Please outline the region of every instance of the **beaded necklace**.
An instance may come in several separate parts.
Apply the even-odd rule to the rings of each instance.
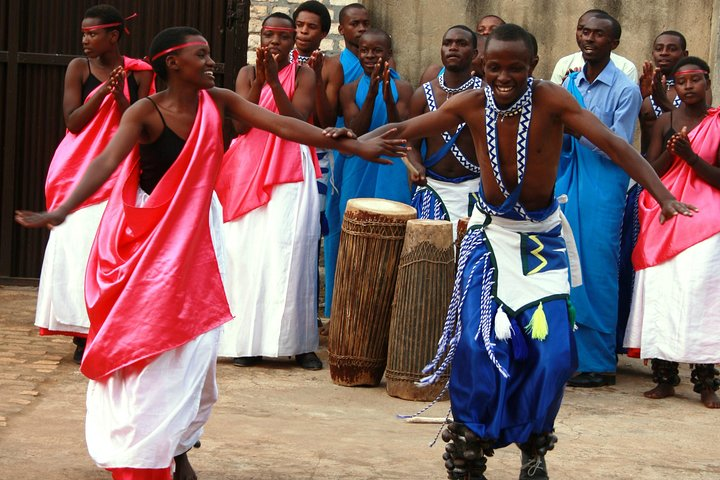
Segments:
[[[447,94],[447,98],[453,95],[475,87],[475,79],[478,78],[473,76],[460,86],[456,88],[451,88],[446,86],[445,81],[445,72],[438,76],[438,80],[440,88]]]
[[[485,127],[489,159],[495,179],[506,200],[511,194],[503,182],[500,167],[497,143],[497,121],[499,116],[501,122],[506,117],[520,115],[520,120],[518,125],[516,158],[517,178],[517,186],[515,190],[519,189],[524,178],[527,156],[527,141],[532,111],[533,77],[527,79],[527,89],[515,103],[505,110],[498,108],[493,97],[492,90],[489,85],[485,87],[486,100],[485,115]],[[479,196],[480,201],[487,212],[496,214],[501,213],[498,209],[491,206]],[[518,200],[512,208],[523,218],[529,218]]]
[[[305,64],[309,61],[310,57],[311,56],[305,56],[301,55],[295,50],[294,50],[290,52],[290,63],[291,63],[296,60],[300,64]]]

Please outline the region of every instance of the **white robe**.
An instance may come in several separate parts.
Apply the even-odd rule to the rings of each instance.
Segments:
[[[90,380],[86,400],[86,439],[89,453],[97,465],[103,468],[163,469],[170,466],[174,457],[188,451],[199,439],[218,396],[216,377],[217,350],[221,327],[218,327],[175,349],[163,353],[144,366],[132,366],[117,371],[100,381]],[[213,194],[210,213],[210,231],[221,274],[224,272],[220,226],[222,217],[217,196]],[[143,205],[150,196],[139,188],[136,205]]]
[[[271,357],[288,356],[315,351],[319,342],[317,322],[317,269],[320,225],[317,213],[320,209],[315,172],[310,152],[306,146],[301,146],[304,181],[274,186],[269,203],[223,225],[227,272],[225,289],[234,319],[224,325],[218,355],[226,357],[266,356]]]
[[[86,268],[94,239],[107,203],[106,201],[79,209],[66,217],[65,222],[51,230],[44,256],[39,285],[35,325],[54,332],[76,333],[86,335],[90,325],[84,297],[84,285]]]
[[[716,293],[720,281],[720,233],[688,248],[671,259],[658,265],[641,270],[636,273],[630,317],[623,346],[630,348],[640,348],[642,358],[654,358],[683,363],[714,364],[720,363],[720,296]]]

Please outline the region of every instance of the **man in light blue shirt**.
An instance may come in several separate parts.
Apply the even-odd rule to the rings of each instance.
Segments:
[[[579,250],[583,284],[571,290],[571,300],[576,312],[576,339],[580,373],[569,381],[567,385],[579,387],[598,387],[615,383],[616,358],[616,335],[618,299],[618,271],[620,235],[629,177],[602,152],[586,139],[569,133],[565,139],[556,186],[556,195],[567,195],[568,201],[562,208],[571,225]],[[639,89],[611,61],[609,53],[619,45],[621,30],[618,21],[608,14],[597,14],[585,23],[579,44],[586,64],[581,71],[572,73],[562,85],[574,95],[581,105],[596,115],[608,128],[628,142],[632,142],[635,127],[642,101]]]

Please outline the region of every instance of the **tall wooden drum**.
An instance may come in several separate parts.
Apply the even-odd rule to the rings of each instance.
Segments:
[[[335,384],[346,386],[370,385],[377,386],[381,381],[387,361],[387,345],[392,304],[398,267],[407,221],[417,217],[416,209],[401,203],[379,199],[353,199],[348,202],[344,217],[337,261],[328,346],[331,378]]]
[[[423,377],[422,369],[435,355],[452,295],[455,267],[453,237],[453,227],[450,222],[433,220],[410,220],[408,224],[400,260],[390,328],[388,362],[386,373],[388,395],[408,400],[431,401],[435,399],[447,380],[447,376],[441,381],[428,387],[417,387],[414,383]]]

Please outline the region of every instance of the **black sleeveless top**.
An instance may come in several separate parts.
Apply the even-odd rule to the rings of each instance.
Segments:
[[[672,111],[670,111],[670,128],[664,133],[662,138],[663,142],[663,150],[667,148],[667,143],[675,133],[677,133],[672,124]]]
[[[85,103],[86,100],[90,93],[103,83],[93,74],[90,68],[90,63],[89,58],[87,59],[88,65],[89,75],[86,81],[82,86],[81,97],[81,103]],[[138,100],[138,94],[139,86],[133,74],[131,73],[126,78],[127,83],[130,96],[130,103],[133,104]]]
[[[162,133],[153,143],[143,144],[139,144],[140,164],[140,187],[150,195],[162,177],[169,169],[177,158],[185,145],[186,140],[179,136],[168,127],[162,114],[156,103],[151,98],[146,97],[153,105],[159,114],[164,126]]]

